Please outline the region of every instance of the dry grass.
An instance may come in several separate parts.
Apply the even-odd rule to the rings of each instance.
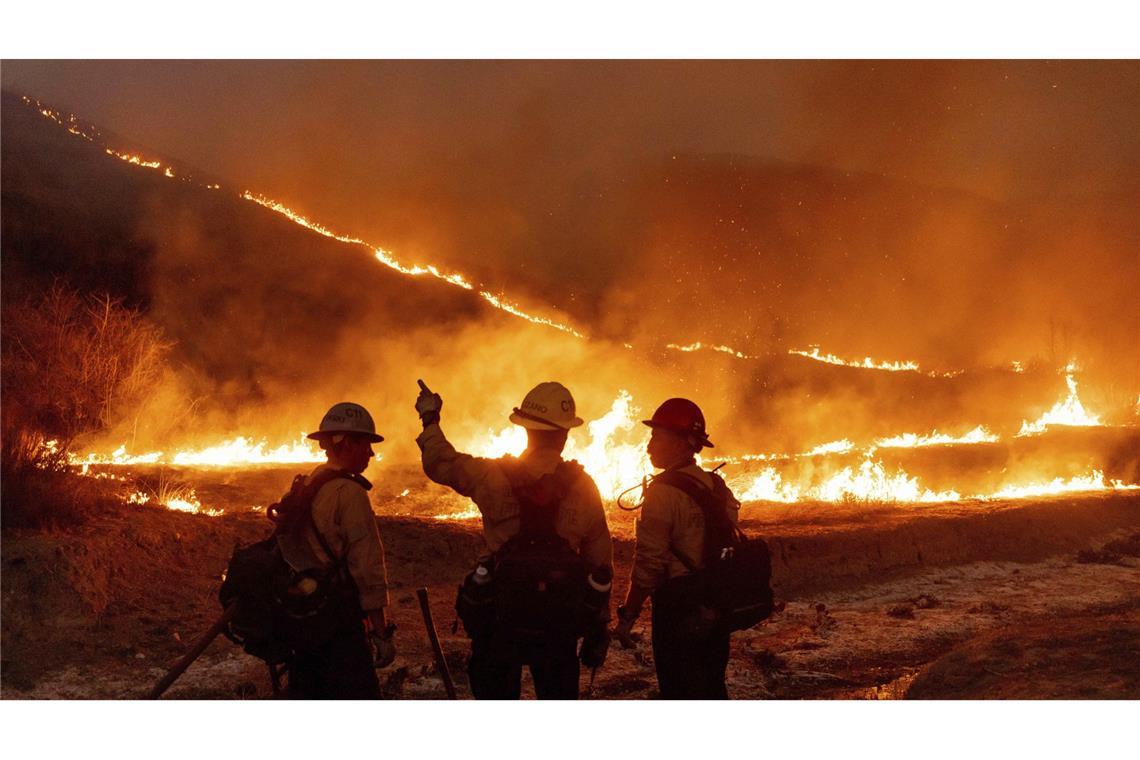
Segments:
[[[106,428],[115,413],[135,404],[151,391],[162,370],[170,344],[164,340],[160,329],[148,322],[140,312],[105,294],[85,296],[58,282],[45,292],[3,308],[3,382],[5,415],[21,427],[57,440],[63,450],[77,435]]]
[[[155,387],[170,347],[159,328],[148,322],[142,313],[107,295],[86,295],[58,282],[44,292],[4,304],[2,324],[2,443],[2,522],[4,527],[44,527],[82,523],[86,515],[102,512],[119,501],[116,493],[106,484],[75,476],[67,470],[67,453],[76,436],[106,429],[118,415],[138,405]]]
[[[49,469],[28,465],[20,466],[6,460],[0,475],[0,524],[5,529],[38,529],[43,530],[62,529],[80,525],[97,516],[115,513],[122,509],[122,499],[117,486],[111,482],[82,477],[65,468]]]

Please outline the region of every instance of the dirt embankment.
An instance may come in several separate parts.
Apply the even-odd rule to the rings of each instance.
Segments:
[[[763,626],[734,635],[729,692],[736,697],[850,697],[915,696],[1139,696],[1134,673],[1116,664],[1134,651],[1140,610],[1140,558],[1102,548],[1106,541],[1140,532],[1140,497],[1128,495],[1031,503],[868,509],[846,504],[807,512],[790,507],[752,508],[746,516],[748,530],[768,535],[775,557],[775,585],[789,606]],[[136,507],[75,533],[3,535],[3,697],[138,697],[220,612],[215,596],[232,546],[267,535],[268,523],[253,511],[212,518]],[[426,585],[450,666],[464,694],[467,645],[462,630],[452,631],[454,588],[482,547],[477,523],[381,516],[400,655],[383,677],[390,697],[443,698],[442,686],[435,671],[413,589]],[[266,696],[269,684],[263,665],[220,638],[171,690],[171,697],[224,698]],[[651,652],[646,642],[636,650],[615,649],[593,685],[595,697],[638,698],[655,694]],[[633,548],[628,522],[616,521],[617,597],[624,594]],[[1057,647],[1087,649],[1094,662],[1048,654]],[[1034,685],[1049,668],[1061,669],[1037,690]]]
[[[762,514],[750,509],[741,516],[745,529],[766,536],[773,555],[774,587],[788,599],[902,577],[930,568],[984,561],[1038,562],[1048,557],[1081,550],[1100,537],[1117,530],[1140,527],[1140,495],[1110,497],[1058,498],[1040,501],[972,502],[943,505],[869,508],[851,504],[820,504],[805,512],[802,505],[783,505],[766,508]]]

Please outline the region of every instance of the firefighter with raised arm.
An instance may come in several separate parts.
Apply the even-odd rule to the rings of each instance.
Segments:
[[[636,645],[631,632],[646,599],[652,596],[652,647],[661,697],[667,699],[727,699],[725,676],[729,652],[729,630],[717,625],[707,608],[689,597],[688,578],[696,578],[708,561],[707,549],[714,544],[705,534],[709,518],[725,531],[735,530],[739,504],[720,477],[697,466],[694,455],[712,445],[705,430],[705,419],[699,407],[689,399],[675,398],[665,401],[645,423],[653,430],[646,450],[654,467],[663,471],[653,478],[646,489],[637,525],[635,554],[628,596],[618,611],[618,622],[614,634],[625,648]]]
[[[441,398],[421,382],[416,407],[424,427],[417,439],[426,476],[473,500],[482,514],[486,551],[460,588],[456,607],[473,646],[467,672],[476,699],[519,699],[523,665],[529,666],[538,699],[577,699],[579,692],[580,664],[595,670],[604,663],[609,644],[609,597],[612,574],[612,543],[598,488],[579,464],[561,458],[570,429],[584,423],[576,414],[574,398],[562,384],[546,381],[532,389],[508,419],[526,430],[528,445],[520,457],[481,458],[457,452],[440,428]]]

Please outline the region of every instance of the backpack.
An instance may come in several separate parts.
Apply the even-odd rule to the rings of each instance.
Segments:
[[[235,547],[218,595],[224,609],[236,603],[235,614],[223,633],[247,652],[272,664],[284,662],[295,652],[316,650],[345,626],[361,617],[357,591],[344,559],[336,557],[315,524],[312,514],[312,501],[321,487],[335,478],[348,478],[368,489],[372,486],[362,477],[341,470],[324,469],[307,479],[304,475],[296,475],[289,491],[277,502],[268,507],[267,514],[276,527],[268,538],[250,545]],[[313,569],[297,572],[286,562],[280,548],[278,537],[299,532],[310,525],[323,550],[335,563],[331,569]]]
[[[534,479],[516,461],[503,467],[520,508],[520,530],[494,554],[492,576],[496,629],[510,640],[520,644],[541,644],[557,638],[577,637],[583,634],[587,580],[587,569],[581,557],[555,529],[561,503],[579,478],[585,476],[583,468],[576,462],[561,462],[555,472]]]
[[[662,472],[653,480],[680,489],[701,508],[705,521],[704,547],[701,567],[671,546],[670,551],[689,569],[689,574],[669,579],[654,593],[654,605],[677,622],[683,636],[699,638],[714,632],[729,632],[750,628],[770,616],[773,610],[773,595],[771,587],[771,559],[768,546],[761,538],[749,538],[730,521],[727,502],[731,495],[723,480],[713,473],[714,488],[710,490],[702,486],[695,478],[675,470]]]

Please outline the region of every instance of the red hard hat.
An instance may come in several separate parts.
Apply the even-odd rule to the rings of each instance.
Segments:
[[[644,420],[642,423],[652,428],[664,428],[685,435],[693,436],[702,446],[710,448],[714,445],[709,441],[705,428],[705,419],[699,407],[692,401],[682,398],[672,398],[667,400],[658,407],[650,420]]]

